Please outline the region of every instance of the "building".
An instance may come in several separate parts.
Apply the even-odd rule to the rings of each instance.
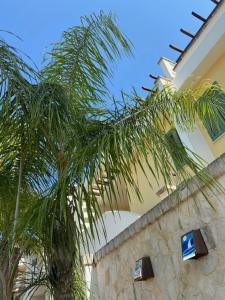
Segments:
[[[163,183],[157,184],[149,172],[148,177],[154,187],[150,187],[141,169],[137,167],[136,178],[143,196],[142,204],[130,190],[132,202],[126,198],[126,193],[118,200],[119,210],[137,214],[134,223],[127,222],[127,229],[123,221],[120,233],[110,239],[95,252],[93,258],[86,260],[91,289],[90,299],[112,300],[117,299],[125,300],[150,299],[164,300],[187,299],[225,299],[225,267],[224,263],[225,253],[225,193],[218,190],[212,192],[207,186],[201,185],[201,191],[196,183],[196,178],[191,179],[191,189],[187,189],[184,185],[165,187]],[[204,23],[196,34],[184,32],[192,38],[185,50],[172,46],[181,53],[176,62],[163,57],[159,61],[164,76],[156,76],[156,82],[162,85],[169,82],[177,89],[196,88],[206,81],[212,82],[217,81],[225,90],[225,1],[215,1],[215,9],[206,20],[195,13],[193,14]],[[225,129],[218,132],[209,132],[203,124],[198,122],[193,132],[184,132],[176,128],[181,139],[187,147],[204,158],[208,165],[209,172],[225,187]],[[181,238],[185,233],[200,229],[208,251],[208,255],[198,260],[183,261],[181,251]],[[155,277],[144,281],[134,281],[134,272],[135,262],[143,257],[150,257]],[[102,206],[102,211],[107,211],[107,207]],[[202,192],[210,196],[206,199]],[[168,196],[168,188],[172,192]],[[176,189],[176,193],[172,193]]]

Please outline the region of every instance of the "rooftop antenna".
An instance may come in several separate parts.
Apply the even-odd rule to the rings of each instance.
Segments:
[[[180,53],[183,53],[184,51],[184,49],[182,49],[174,45],[170,44],[169,47],[174,50]]]
[[[207,19],[203,17],[196,13],[197,12],[192,11],[192,15],[198,19],[205,23],[207,20]]]
[[[184,34],[190,37],[190,38],[194,38],[195,36],[195,35],[185,29],[181,28],[180,31]]]

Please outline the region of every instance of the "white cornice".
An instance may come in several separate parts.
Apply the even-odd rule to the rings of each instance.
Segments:
[[[191,84],[196,84],[201,78],[219,58],[225,51],[225,2],[223,2],[219,9],[215,13],[208,22],[202,33],[198,37],[185,54],[181,61],[179,63],[176,68],[176,75],[174,79],[174,86],[178,89]]]

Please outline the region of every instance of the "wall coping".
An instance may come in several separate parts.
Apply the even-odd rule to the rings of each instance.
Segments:
[[[178,187],[177,190],[172,193],[143,215],[120,233],[94,254],[93,263],[97,263],[104,257],[119,246],[137,233],[144,229],[149,225],[154,223],[158,219],[169,211],[174,208],[179,204],[183,202],[187,199],[192,195],[199,191],[199,189],[207,185],[201,181],[194,175],[187,183],[182,182]],[[225,172],[225,153],[208,165],[206,169],[215,180],[222,176]]]

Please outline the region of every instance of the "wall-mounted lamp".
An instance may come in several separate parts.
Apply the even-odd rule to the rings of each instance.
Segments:
[[[193,230],[185,234],[181,237],[182,255],[183,261],[190,259],[197,259],[208,254],[208,250],[202,235],[200,229],[196,229],[198,230]]]
[[[143,281],[148,279],[154,277],[154,274],[150,258],[149,256],[145,257],[144,257],[136,261],[135,265],[134,278],[135,281]]]

